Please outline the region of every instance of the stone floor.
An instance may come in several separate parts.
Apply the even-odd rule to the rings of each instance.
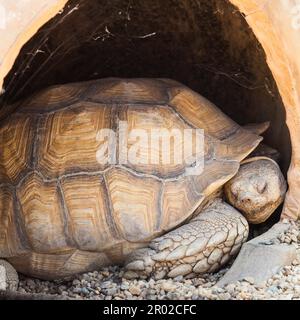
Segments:
[[[112,300],[130,300],[141,299],[162,300],[183,299],[206,300],[259,300],[263,299],[286,300],[300,300],[300,235],[299,237],[300,224],[293,230],[281,236],[280,242],[286,242],[297,247],[298,257],[291,266],[286,266],[270,279],[257,286],[253,278],[247,278],[234,284],[229,284],[224,288],[220,288],[216,286],[217,281],[222,277],[229,267],[221,270],[217,273],[200,276],[196,278],[188,279],[182,277],[178,277],[174,279],[160,280],[149,279],[145,280],[128,280],[123,278],[124,270],[119,267],[112,267],[89,273],[77,276],[75,279],[67,281],[42,281],[23,277],[20,282],[19,289],[19,293],[38,293],[55,295],[59,295],[73,299]]]

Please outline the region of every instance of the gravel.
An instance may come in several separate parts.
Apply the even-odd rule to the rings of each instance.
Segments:
[[[121,267],[114,266],[90,273],[79,275],[71,280],[57,281],[44,281],[21,277],[18,291],[22,293],[37,293],[66,296],[72,299],[107,300],[140,300],[144,299],[155,300],[172,300],[176,299],[197,300],[300,300],[300,223],[293,223],[289,230],[274,240],[274,243],[287,243],[297,246],[298,258],[293,263],[293,265],[282,268],[279,272],[266,282],[256,286],[253,278],[247,278],[234,284],[230,284],[223,288],[219,288],[215,286],[218,280],[222,277],[229,267],[221,270],[218,273],[201,276],[190,279],[179,277],[174,279],[158,280],[151,279],[145,280],[128,280],[123,277],[124,271]]]

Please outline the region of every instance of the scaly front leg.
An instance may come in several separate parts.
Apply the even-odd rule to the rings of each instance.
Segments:
[[[148,248],[138,250],[130,255],[126,263],[126,270],[125,277],[129,278],[153,276],[157,278],[184,276],[192,273],[201,274],[212,272],[217,270],[237,254],[242,244],[247,240],[249,228],[246,219],[237,211],[229,205],[218,199],[213,204],[203,211],[188,223],[152,241]]]
[[[0,291],[3,291],[8,290],[13,291],[17,290],[19,281],[17,272],[15,270],[7,261],[3,260],[0,259]]]

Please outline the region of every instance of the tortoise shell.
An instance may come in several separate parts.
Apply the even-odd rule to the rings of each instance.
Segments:
[[[101,80],[56,86],[47,89],[22,102],[14,113],[9,116],[0,126],[1,155],[0,162],[0,257],[7,258],[19,272],[42,278],[57,278],[91,270],[104,265],[121,262],[134,249],[145,245],[152,239],[185,222],[206,199],[237,173],[240,161],[255,149],[261,140],[259,136],[245,130],[225,115],[214,105],[203,97],[175,81],[162,79],[105,79]],[[144,163],[106,164],[98,161],[96,154],[103,142],[96,138],[99,130],[104,128],[117,129],[119,121],[127,121],[128,129],[150,130],[154,128],[190,129],[201,128],[205,133],[205,154],[204,171],[199,175],[185,175],[187,164],[171,163],[164,166],[160,163],[149,165]],[[140,155],[146,152],[149,144],[141,144]]]

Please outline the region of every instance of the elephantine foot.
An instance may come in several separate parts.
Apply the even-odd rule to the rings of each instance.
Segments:
[[[4,291],[6,290],[13,291],[17,290],[19,280],[18,275],[14,268],[6,261],[4,260],[0,260],[0,291]]]
[[[213,272],[217,270],[239,252],[241,245],[247,240],[249,228],[246,219],[237,211],[234,208],[220,200],[216,200],[213,204],[203,211],[188,223],[152,241],[148,248],[137,250],[131,254],[126,262],[125,267],[127,270],[125,277],[129,278],[153,276],[157,279],[168,277],[174,278],[181,275],[198,274]]]

